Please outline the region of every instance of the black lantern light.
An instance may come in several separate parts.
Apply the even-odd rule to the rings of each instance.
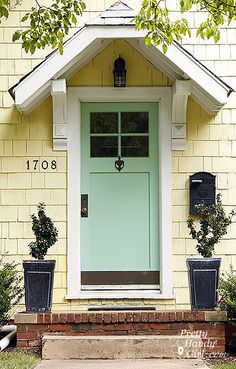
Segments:
[[[126,74],[127,72],[125,68],[125,61],[119,56],[120,57],[116,59],[114,63],[114,68],[113,72],[114,76],[114,87],[125,87],[126,85]]]

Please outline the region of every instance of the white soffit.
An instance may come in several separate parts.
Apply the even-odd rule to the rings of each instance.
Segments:
[[[205,110],[212,114],[217,113],[226,102],[229,95],[233,90],[189,53],[180,45],[175,42],[169,47],[167,53],[163,54],[161,48],[153,46],[146,47],[144,40],[145,32],[136,30],[132,20],[135,14],[133,10],[121,1],[118,1],[112,6],[98,17],[88,23],[65,43],[63,55],[59,54],[58,50],[54,51],[28,74],[9,90],[19,110],[23,112],[30,112],[50,94],[50,84],[52,80],[67,78],[82,67],[105,48],[115,39],[125,39],[148,60],[165,74],[173,83],[177,80],[191,80],[191,95]]]

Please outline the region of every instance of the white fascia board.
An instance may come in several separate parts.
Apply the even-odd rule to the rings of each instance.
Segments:
[[[41,65],[20,83],[15,89],[15,101],[17,106],[25,105],[25,102],[31,98],[35,93],[40,95],[42,89],[50,80],[55,78],[55,75],[67,65],[90,44],[94,40],[94,36],[92,30],[84,29],[76,36],[80,36],[80,42],[76,42],[77,38],[72,38],[64,47],[64,52],[61,56],[59,52],[53,53],[49,58],[44,61]],[[86,36],[82,37],[84,36],[86,32]]]
[[[214,115],[218,113],[221,109],[225,103],[221,103],[213,98],[209,93],[207,93],[199,86],[193,81],[192,80],[191,95],[195,102],[196,102],[208,113],[212,115]]]
[[[106,40],[101,40],[97,39],[84,50],[72,61],[56,74],[54,76],[54,81],[57,78],[67,79],[71,77],[75,71],[80,69],[87,64],[89,60],[93,58],[105,48],[113,41],[112,39]],[[22,104],[15,103],[16,106],[20,111],[28,114],[32,112],[33,109],[39,105],[49,96],[50,96],[50,92],[51,80],[50,80],[38,90],[36,90],[34,94],[30,96],[27,100]],[[16,88],[16,92],[15,97],[19,92]]]
[[[160,47],[156,47],[152,45],[148,47],[145,46],[144,40],[136,40],[128,40],[129,43],[138,51],[143,55],[156,67],[172,81],[185,78],[190,79],[192,83],[192,90],[193,96],[204,109],[211,114],[217,113],[227,101],[228,95],[228,90],[226,86],[209,71],[205,68],[187,53],[184,53],[183,49],[179,48],[177,44],[173,44],[169,46],[166,55],[161,51]]]
[[[199,63],[195,59],[190,57],[188,54],[183,52],[182,48],[178,48],[177,44],[173,44],[169,46],[166,55],[166,57],[178,67],[183,70],[186,75],[198,85],[199,85],[202,90],[206,91],[219,105],[223,105],[227,102],[228,92],[228,88],[222,84],[211,72],[206,69]]]
[[[20,112],[27,113],[27,114],[31,113],[34,108],[41,103],[50,95],[50,91],[51,81],[49,80],[38,90],[37,90],[26,99],[27,100],[22,101],[19,99],[19,95],[22,91],[18,89],[18,86],[16,87],[15,92],[15,105],[18,109]]]
[[[58,51],[49,56],[46,60],[18,85],[14,88],[16,106],[22,111],[26,112],[30,110],[38,96],[41,100],[42,93],[46,97],[45,90],[46,88],[50,87],[50,80],[60,78],[67,69],[71,68],[75,60],[85,55],[87,49],[97,38],[101,43],[103,39],[125,38],[136,37],[140,35],[133,25],[132,26],[100,27],[85,27],[77,34],[69,40],[64,46],[64,50],[63,55],[60,55]]]
[[[22,111],[26,112],[33,108],[35,104],[50,92],[50,80],[60,78],[69,70],[73,69],[73,65],[81,58],[85,63],[92,55],[86,51],[91,50],[91,44],[96,53],[103,40],[107,41],[112,39],[121,38],[127,39],[131,44],[135,44],[137,49],[140,48],[140,52],[164,73],[170,76],[172,80],[181,79],[186,75],[203,91],[203,100],[200,99],[201,106],[205,105],[206,110],[215,113],[215,106],[222,107],[227,101],[228,89],[209,71],[205,68],[181,48],[176,44],[172,44],[164,55],[159,47],[151,46],[147,48],[142,40],[145,36],[145,31],[137,31],[134,25],[118,25],[112,26],[87,26],[82,29],[64,44],[64,52],[61,56],[58,51],[54,53],[50,56],[21,82],[14,88],[16,106]],[[140,43],[133,43],[133,39],[140,39]],[[206,95],[209,103],[206,102]]]
[[[103,51],[108,45],[114,41],[114,39],[110,39],[104,40],[96,39],[92,44],[88,46],[84,52],[84,53],[79,54],[70,64],[71,65],[67,65],[64,71],[61,71],[60,76],[57,77],[59,78],[63,78],[67,79],[71,77],[75,72],[82,68],[92,59],[97,55]]]
[[[146,47],[144,39],[129,39],[128,41],[132,47],[133,47],[146,58],[150,62],[164,74],[173,82],[177,79],[181,79],[183,78],[183,74],[182,69],[178,68],[175,64],[170,62],[165,56],[161,50],[160,50],[156,47],[152,45]]]

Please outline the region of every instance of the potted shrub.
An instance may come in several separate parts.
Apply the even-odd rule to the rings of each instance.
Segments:
[[[26,311],[29,312],[50,311],[52,302],[52,293],[54,277],[55,260],[44,260],[49,248],[57,242],[58,232],[52,220],[45,213],[45,206],[42,202],[37,205],[38,211],[37,217],[34,213],[31,217],[32,219],[32,229],[35,235],[36,240],[29,243],[30,255],[37,260],[23,260],[25,288],[25,297]]]
[[[196,205],[199,221],[199,227],[196,227],[194,219],[190,218],[188,219],[187,224],[193,239],[197,241],[196,249],[203,258],[195,258],[187,259],[187,263],[189,274],[191,301],[192,309],[214,309],[217,303],[217,293],[219,282],[219,271],[221,259],[212,257],[213,255],[215,246],[227,232],[228,226],[232,223],[232,219],[235,214],[233,209],[228,216],[225,213],[221,199],[221,194],[218,194],[216,198],[216,204],[210,205],[204,203]]]

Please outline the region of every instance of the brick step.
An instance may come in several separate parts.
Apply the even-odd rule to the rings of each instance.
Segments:
[[[44,335],[42,339],[42,358],[47,360],[54,359],[62,360],[75,359],[79,359],[83,360],[88,359],[142,359],[169,358],[189,358],[189,356],[196,358],[201,356],[201,345],[202,341],[200,337],[193,337],[190,342],[186,337],[180,336],[153,335],[145,336],[72,336],[50,335]]]
[[[214,346],[209,344],[203,347],[207,353],[218,352],[222,353],[225,349],[225,322],[227,319],[227,313],[223,311],[155,311],[151,312],[145,311],[121,311],[117,312],[101,311],[97,312],[79,311],[70,312],[62,311],[61,312],[33,313],[19,313],[15,315],[14,321],[17,326],[17,347],[23,347],[28,350],[40,350],[43,335],[47,335],[60,336],[64,335],[73,336],[99,336],[133,336],[177,336],[182,334],[185,337],[191,337],[200,334],[204,342],[209,339]]]

